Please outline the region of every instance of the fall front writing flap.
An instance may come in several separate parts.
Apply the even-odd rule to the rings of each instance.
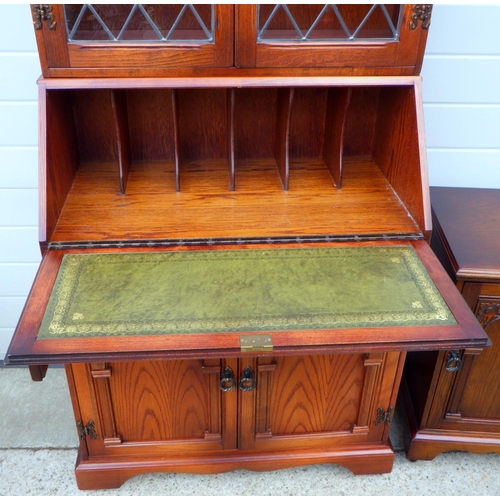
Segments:
[[[152,251],[50,251],[52,266],[43,266],[18,329],[18,336],[30,339],[34,351],[57,354],[59,347],[78,358],[89,352],[123,352],[170,351],[210,351],[237,347],[240,334],[264,333],[271,334],[275,346],[331,345],[353,343],[416,342],[412,328],[429,333],[435,329],[439,341],[447,340],[441,329],[457,332],[459,324],[412,245],[337,245],[295,248],[267,246],[258,248],[209,249]],[[35,306],[45,302],[45,308],[37,314]]]
[[[438,325],[456,324],[455,320],[411,246],[359,247],[245,250],[217,250],[141,253],[120,253],[65,255],[37,338],[42,339],[72,337],[165,334],[220,333],[264,331],[324,329],[375,326]]]

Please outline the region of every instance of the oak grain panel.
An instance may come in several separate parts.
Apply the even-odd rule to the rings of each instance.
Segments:
[[[352,94],[345,122],[344,137],[344,156],[371,156],[376,125],[378,104],[380,91],[380,87],[351,87]]]
[[[378,163],[381,170],[395,189],[422,231],[426,229],[426,215],[424,211],[424,194],[422,189],[416,189],[415,186],[422,186],[425,173],[423,169],[424,162],[419,147],[419,126],[424,127],[419,121],[417,110],[417,88],[403,87],[383,88],[380,93],[379,108],[373,151],[374,158]]]
[[[312,433],[349,431],[357,421],[365,370],[363,355],[338,355],[334,356],[307,356],[279,358],[272,380],[269,422],[273,436],[307,434]]]
[[[127,93],[127,101],[131,147],[131,153],[133,161],[159,161],[174,160],[174,131],[171,90],[161,89],[129,89]]]
[[[226,104],[226,89],[180,89],[177,91],[178,103],[181,155],[182,161],[226,158],[228,135]]]
[[[324,134],[327,94],[328,90],[324,88],[295,88],[293,102],[291,113],[290,134],[290,158],[321,158]]]
[[[276,132],[276,123],[277,93],[276,89],[241,89],[239,88],[235,90],[235,154],[237,160],[246,159],[269,158],[273,157]]]
[[[116,139],[115,122],[112,109],[110,91],[106,90],[79,90],[72,93],[74,116],[78,141],[78,151],[81,162],[91,161],[99,161],[103,162],[110,161],[118,162],[118,153],[116,145]],[[118,166],[116,166],[116,181],[118,184]],[[56,136],[54,135],[48,138],[56,141]]]
[[[77,141],[77,134],[73,120],[72,109],[72,95],[65,91],[59,92],[46,92],[43,86],[40,86],[40,105],[39,109],[40,115],[40,161],[41,167],[39,172],[40,184],[40,241],[48,240],[55,227],[78,168]]]
[[[52,241],[72,241],[105,239],[194,238],[347,234],[388,233],[411,233],[417,230],[407,211],[375,164],[371,160],[345,158],[343,188],[338,191],[332,184],[330,176],[322,160],[293,161],[291,167],[291,176],[299,187],[286,192],[282,189],[274,160],[236,162],[236,192],[229,192],[226,160],[185,164],[182,173],[182,191],[176,194],[173,167],[162,164],[133,164],[130,172],[126,196],[119,194],[113,164],[87,164],[80,167],[59,219]]]
[[[500,385],[498,382],[498,373],[500,373],[500,320],[497,314],[497,320],[492,322],[485,328],[488,335],[493,343],[492,347],[483,351],[479,357],[473,355],[473,359],[466,385],[462,393],[459,410],[463,418],[494,420],[498,421],[500,413]],[[497,308],[500,308],[500,300],[498,297],[493,300],[486,298],[480,300],[478,306],[483,302],[490,304],[496,304]]]
[[[112,363],[113,374],[109,379],[112,402],[118,431],[124,441],[132,442],[159,441],[189,439],[204,439],[205,433],[209,428],[210,423],[207,419],[209,406],[207,399],[207,380],[202,370],[202,363],[198,360],[155,361],[128,363]]]

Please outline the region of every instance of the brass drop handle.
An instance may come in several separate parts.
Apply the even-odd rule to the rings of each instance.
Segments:
[[[229,392],[234,390],[236,386],[236,382],[234,378],[234,374],[230,367],[226,367],[223,371],[221,375],[220,386],[220,390],[224,392]]]
[[[240,378],[239,387],[241,391],[248,392],[254,390],[256,386],[256,383],[254,371],[248,365],[243,371]]]

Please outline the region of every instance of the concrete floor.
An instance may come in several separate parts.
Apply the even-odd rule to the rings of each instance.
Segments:
[[[237,495],[326,495],[330,496],[389,495],[433,495],[444,496],[483,495],[500,496],[500,454],[479,455],[457,452],[444,453],[431,462],[408,462],[402,450],[402,429],[401,418],[396,417],[391,433],[392,441],[397,452],[394,468],[391,474],[364,476],[356,476],[340,466],[320,465],[262,473],[239,471],[216,475],[150,474],[132,478],[117,490],[81,491],[77,489],[73,471],[76,455],[77,437],[64,372],[61,368],[50,368],[45,380],[39,384],[31,382],[28,370],[17,368],[0,368],[0,495],[212,495],[216,496]]]

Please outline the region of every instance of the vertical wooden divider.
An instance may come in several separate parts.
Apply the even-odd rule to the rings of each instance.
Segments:
[[[228,145],[227,150],[230,181],[230,191],[235,191],[235,122],[235,89],[233,88],[227,90],[227,115],[228,137]]]
[[[289,190],[289,138],[291,114],[294,92],[294,88],[278,88],[277,103],[276,140],[276,151],[275,155],[278,171],[285,191]]]
[[[180,143],[179,112],[177,90],[172,88],[172,109],[173,113],[174,147],[175,175],[176,189],[178,193],[180,190],[180,162],[181,160]]]
[[[340,87],[338,88],[330,88],[328,92],[327,107],[325,123],[325,130],[323,150],[323,155],[325,163],[333,179],[335,185],[339,190],[342,185],[342,165],[344,133],[346,118],[351,98],[352,90],[350,87]]]
[[[128,119],[125,90],[113,89],[111,92],[111,101],[115,126],[118,157],[120,186],[121,193],[125,194],[130,168],[130,139],[129,134]]]

